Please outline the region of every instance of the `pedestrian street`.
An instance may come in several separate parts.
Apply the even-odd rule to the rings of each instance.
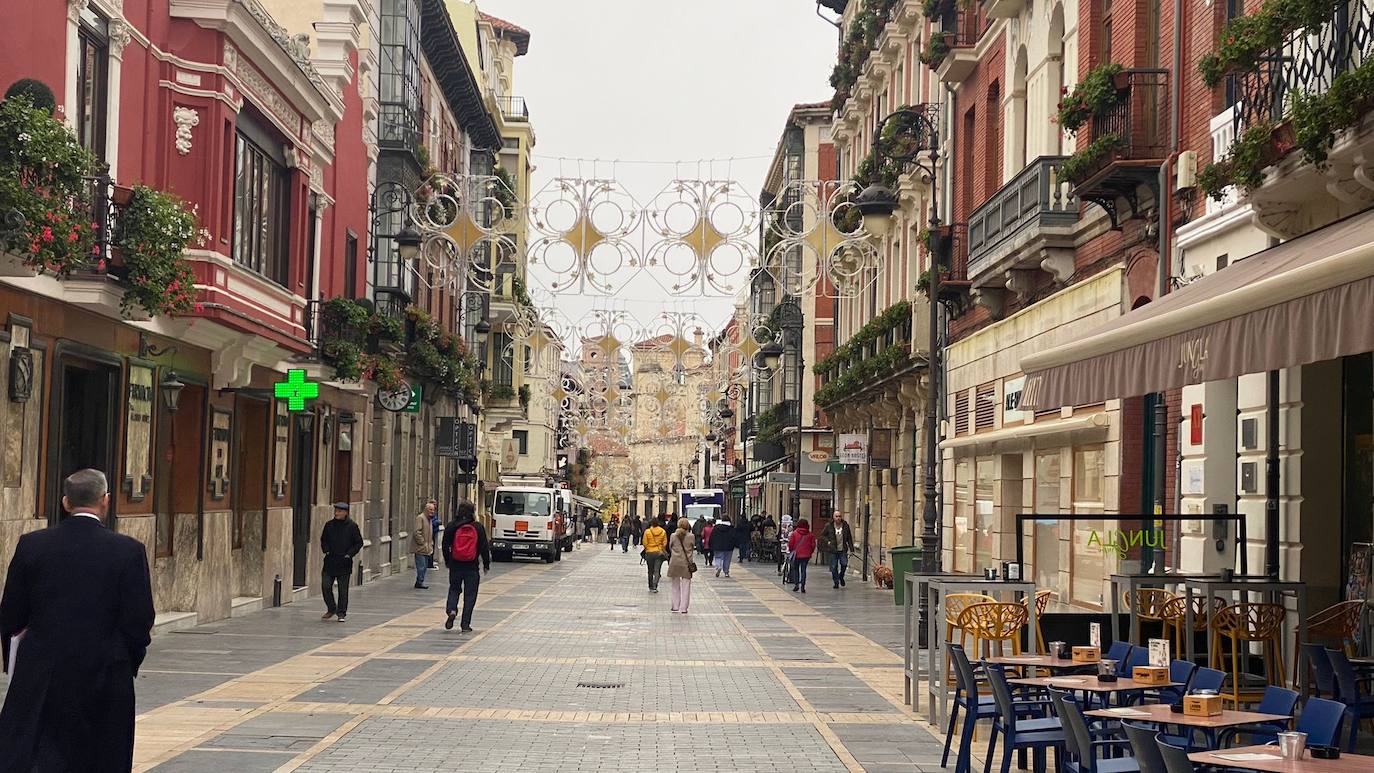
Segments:
[[[854,577],[842,592],[817,586],[804,601],[779,583],[772,564],[737,564],[730,579],[698,572],[688,615],[670,615],[668,593],[649,594],[639,556],[582,544],[559,564],[497,563],[482,585],[472,634],[443,630],[443,572],[422,592],[403,574],[356,589],[347,623],[320,622],[315,602],[305,602],[157,637],[140,678],[135,770],[174,771],[574,771],[916,771],[937,769],[940,747],[935,737],[901,705],[901,656],[820,610],[846,608],[856,629],[868,620],[885,632],[899,617],[889,598]]]

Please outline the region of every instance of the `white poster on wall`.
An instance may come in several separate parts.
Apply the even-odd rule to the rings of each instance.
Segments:
[[[863,465],[868,463],[868,437],[866,433],[854,433],[852,434],[840,434],[837,452],[839,461],[845,464]]]

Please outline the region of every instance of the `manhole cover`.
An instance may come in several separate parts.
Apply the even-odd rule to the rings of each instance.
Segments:
[[[612,689],[624,687],[624,683],[602,682],[579,682],[576,686],[580,688],[599,689]]]

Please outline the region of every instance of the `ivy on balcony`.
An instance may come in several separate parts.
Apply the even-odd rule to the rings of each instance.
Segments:
[[[476,358],[469,354],[462,340],[442,329],[429,314],[418,307],[410,306],[406,312],[410,328],[409,342],[403,364],[404,371],[412,377],[426,381],[460,399],[477,400],[479,393],[477,374],[478,366]]]
[[[1062,128],[1072,134],[1076,132],[1095,115],[1102,115],[1125,99],[1125,92],[1117,87],[1116,76],[1124,71],[1122,65],[1114,63],[1105,63],[1092,68],[1071,91],[1066,93],[1058,104],[1057,121]]]
[[[1356,67],[1336,75],[1326,91],[1319,93],[1300,92],[1292,95],[1288,112],[1279,124],[1261,120],[1249,126],[1236,137],[1225,156],[1208,165],[1199,173],[1198,184],[1205,194],[1217,200],[1223,200],[1227,186],[1236,185],[1249,193],[1264,181],[1264,170],[1295,148],[1300,149],[1306,162],[1318,167],[1324,166],[1338,134],[1356,126],[1367,112],[1374,107],[1374,60],[1367,60]]]
[[[813,366],[813,373],[824,376],[853,365],[862,359],[865,347],[883,338],[899,327],[910,322],[911,316],[911,307],[908,301],[903,300],[892,305],[868,322],[847,341]]]
[[[1314,32],[1330,21],[1335,13],[1343,4],[1340,0],[1267,0],[1257,12],[1232,19],[1222,29],[1216,51],[1199,60],[1198,69],[1208,87],[1215,87],[1228,74],[1245,71],[1254,71],[1265,57],[1275,50],[1281,48],[1290,35],[1301,30]]]
[[[511,176],[499,162],[495,164],[493,175],[497,181],[493,186],[492,197],[504,208],[500,219],[504,220],[513,217],[517,209],[518,205],[515,182]]]
[[[397,389],[403,382],[401,367],[388,353],[389,349],[400,343],[404,333],[400,320],[373,312],[359,302],[344,298],[334,298],[324,303],[321,308],[320,354],[322,362],[334,370],[336,378],[343,381],[358,381],[367,377],[384,389]]]
[[[756,438],[759,442],[774,443],[778,441],[784,429],[788,413],[787,402],[776,404],[759,414],[756,421]]]
[[[839,48],[838,59],[830,78],[830,86],[836,90],[831,106],[838,111],[848,99],[874,48],[881,30],[890,19],[892,12],[903,0],[864,0],[863,5],[851,24]]]
[[[1125,144],[1121,135],[1109,133],[1095,138],[1088,146],[1079,150],[1065,160],[1059,168],[1059,176],[1063,179],[1076,184],[1084,181],[1100,168],[1110,154]]]
[[[515,301],[520,305],[526,308],[533,308],[534,304],[527,292],[527,287],[525,281],[518,275],[512,276],[512,293]]]
[[[950,39],[954,34],[941,31],[932,31],[927,40],[924,49],[918,54],[918,58],[921,63],[932,69],[938,68],[951,51]]]
[[[909,344],[904,341],[890,345],[876,356],[861,361],[849,367],[840,377],[829,382],[815,393],[815,401],[823,408],[827,408],[844,398],[895,374],[911,362]]]

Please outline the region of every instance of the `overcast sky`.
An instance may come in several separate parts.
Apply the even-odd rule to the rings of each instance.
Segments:
[[[537,137],[535,191],[555,177],[615,177],[640,203],[647,203],[677,175],[690,179],[734,179],[755,199],[792,104],[829,99],[831,91],[827,83],[836,48],[836,30],[816,16],[814,2],[802,0],[478,0],[480,9],[531,31],[530,52],[516,62],[514,93],[526,98]],[[685,303],[670,300],[667,293],[641,283],[609,302],[646,320],[663,308],[696,312],[723,324],[733,300],[717,297]],[[568,319],[580,319],[593,304],[603,308],[608,302],[560,296],[556,305]],[[561,161],[557,158],[604,159],[602,163]],[[532,270],[533,286],[549,284]],[[698,159],[733,159],[737,160],[697,164]],[[637,162],[685,162],[680,166]]]

